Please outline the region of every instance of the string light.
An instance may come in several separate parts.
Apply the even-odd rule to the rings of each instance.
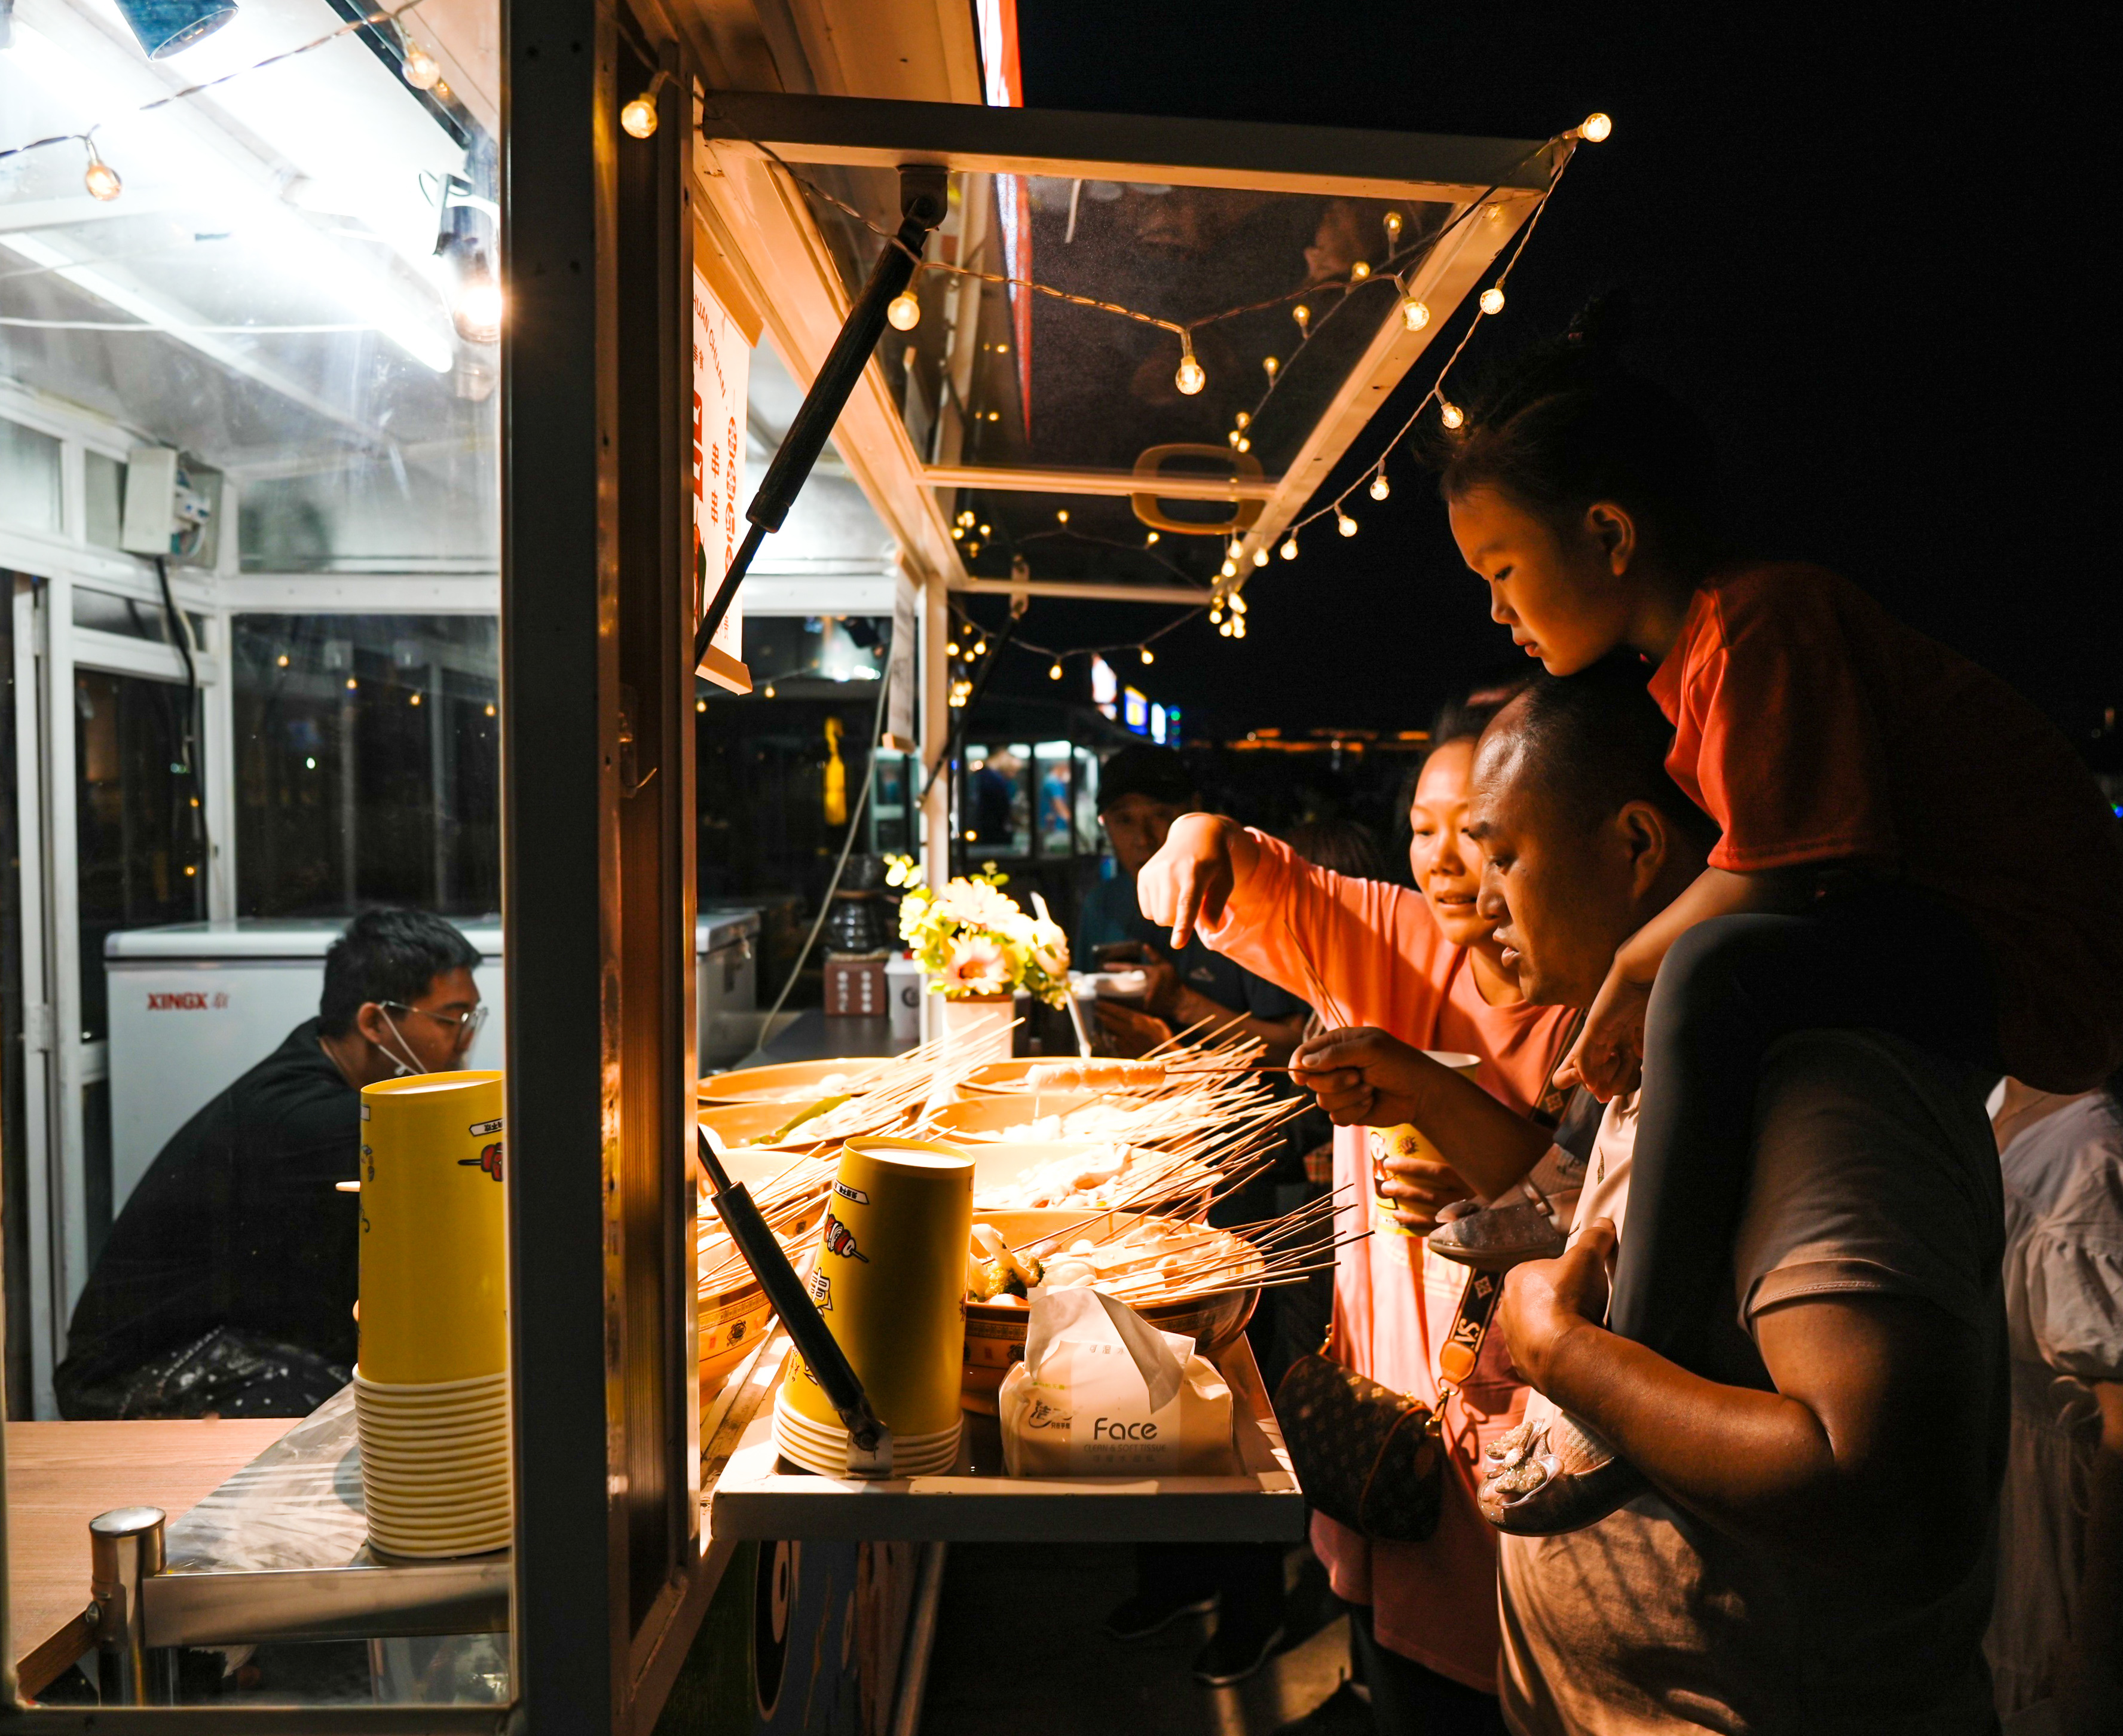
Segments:
[[[416,42],[408,45],[401,72],[406,83],[417,90],[433,89],[441,77],[441,68],[430,53]],[[622,125],[626,125],[625,114],[622,110]],[[636,133],[636,137],[645,137],[647,133]],[[648,130],[654,131],[653,119]],[[627,130],[633,132],[634,129],[628,125]]]
[[[961,648],[957,641],[948,642],[946,648],[947,657],[955,658],[959,656]]]
[[[1232,623],[1231,636],[1235,639],[1244,639],[1246,635],[1245,622],[1242,619],[1235,620]]]
[[[1063,666],[1058,660],[1051,664],[1048,673],[1050,680],[1059,681],[1063,676]]]
[[[1309,324],[1312,311],[1307,304],[1301,302],[1295,305],[1291,310],[1292,317],[1299,327],[1301,337],[1309,338]]]
[[[1223,621],[1219,625],[1218,630],[1220,636],[1229,638],[1233,636],[1234,629],[1234,624],[1229,621]]]
[[[1235,562],[1241,556],[1244,551],[1243,540],[1235,536],[1229,542],[1226,547],[1226,554],[1228,559]]]
[[[647,139],[655,133],[659,122],[652,94],[646,91],[627,102],[621,110],[620,124],[623,130],[635,139]]]
[[[1153,664],[1155,661],[1154,654],[1149,645],[1144,644],[1139,648],[1139,657],[1141,663],[1146,667]]]
[[[981,537],[985,538],[990,537],[992,534],[991,526],[985,522],[978,525],[978,531]]]
[[[1350,274],[1352,283],[1360,283],[1367,279],[1371,274],[1371,269],[1367,262],[1359,260],[1352,265]]]
[[[108,203],[117,199],[122,191],[122,181],[117,172],[101,159],[94,144],[92,135],[84,135],[84,142],[87,150],[88,163],[83,176],[85,187],[92,198],[101,203]]]
[[[1382,461],[1369,487],[1368,493],[1374,500],[1383,501],[1388,498],[1390,492],[1390,486]]]
[[[1236,449],[1242,453],[1249,452],[1250,447],[1249,438],[1241,436],[1236,442]]]
[[[1486,316],[1494,316],[1501,313],[1505,305],[1506,298],[1502,288],[1499,285],[1491,287],[1483,291],[1478,301],[1481,312]]]
[[[1268,549],[1264,545],[1255,550],[1252,557],[1254,566],[1263,567],[1268,564],[1269,557]]]
[[[1357,522],[1346,512],[1338,508],[1337,521],[1337,528],[1340,535],[1345,538],[1352,537],[1357,533],[1358,526]]]
[[[1410,331],[1419,331],[1427,327],[1432,319],[1432,312],[1427,303],[1412,293],[1404,293],[1399,306],[1405,329]]]
[[[918,299],[909,288],[890,299],[887,306],[887,319],[893,329],[903,331],[911,330],[917,325],[921,318],[921,306]]]
[[[1208,617],[1212,624],[1221,623],[1224,619],[1224,613],[1221,606],[1212,606],[1208,611]]]
[[[1299,547],[1296,537],[1294,531],[1286,536],[1279,550],[1281,557],[1286,560],[1296,560],[1299,553]]]
[[[1145,547],[1154,546],[1160,540],[1160,533],[1153,529],[1146,533]]]
[[[1611,135],[1613,125],[1610,117],[1604,113],[1596,112],[1588,116],[1575,131],[1576,135],[1589,143],[1596,143],[1603,142]]]
[[[1200,393],[1206,384],[1206,372],[1194,355],[1190,335],[1182,332],[1183,355],[1174,376],[1175,388],[1183,395],[1192,396]]]
[[[1069,522],[1071,515],[1068,508],[1059,508],[1056,514],[1057,522],[1066,525]]]
[[[1221,578],[1228,578],[1234,577],[1237,570],[1236,563],[1227,558],[1221,564],[1220,570]]]
[[[1398,211],[1390,210],[1384,214],[1383,222],[1386,232],[1390,254],[1397,250],[1400,236],[1404,225],[1404,219]]]
[[[1249,413],[1243,409],[1235,413],[1235,420],[1236,428],[1242,431],[1249,427],[1252,418]]]
[[[1262,364],[1264,371],[1272,383],[1275,378],[1280,366],[1279,359],[1272,354],[1263,358]]]
[[[951,529],[951,536],[955,540],[963,540],[965,535],[964,526],[958,525],[954,525]]]
[[[988,648],[984,639],[973,647],[972,654],[975,658],[986,655]]]
[[[1465,413],[1459,406],[1441,396],[1438,400],[1440,418],[1446,428],[1457,430],[1465,422]]]

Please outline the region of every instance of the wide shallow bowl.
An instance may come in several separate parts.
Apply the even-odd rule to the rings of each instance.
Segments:
[[[1026,1097],[1033,1093],[1032,1069],[1078,1065],[1119,1069],[1132,1064],[1122,1060],[1105,1057],[1073,1058],[1066,1056],[1046,1056],[986,1063],[970,1070],[955,1086],[956,1095],[962,1099],[1001,1096]],[[1122,1096],[1131,1091],[1155,1091],[1163,1088],[1161,1083],[1144,1086],[1130,1086],[1117,1079],[1111,1083],[1064,1088],[1071,1091],[1080,1088],[1112,1096]],[[1041,1097],[1063,1095],[1062,1091],[1042,1090]]]
[[[1015,1091],[941,1104],[928,1119],[935,1135],[947,1141],[1004,1139],[1019,1144],[1044,1143],[1011,1131],[1034,1122],[1034,1099],[1028,1093]],[[1090,1102],[1113,1101],[1107,1094],[1089,1091],[1041,1093],[1037,1100],[1038,1117],[1062,1115]],[[1064,1138],[1071,1137],[1065,1126]]]
[[[701,1102],[716,1104],[784,1102],[795,1103],[844,1091],[856,1096],[872,1087],[865,1079],[879,1074],[883,1064],[880,1057],[869,1056],[776,1064],[712,1074],[697,1080],[696,1094]],[[828,1084],[836,1076],[855,1085],[851,1092],[846,1083],[837,1087]]]
[[[969,1302],[966,1302],[966,1340],[961,1401],[963,1408],[995,1415],[998,1387],[1011,1366],[1022,1359],[1030,1308],[1024,1301]],[[1202,1295],[1136,1306],[1136,1312],[1163,1331],[1193,1337],[1197,1352],[1206,1355],[1230,1342],[1244,1330],[1258,1300],[1258,1286],[1244,1284]],[[1103,1239],[1122,1227],[1142,1223],[1194,1231],[1202,1228],[1150,1214],[1066,1210],[975,1211],[974,1222],[992,1225],[1012,1249],[1021,1249],[1052,1237],[1064,1247],[1081,1236]],[[1230,1242],[1244,1247],[1242,1238],[1230,1237]]]

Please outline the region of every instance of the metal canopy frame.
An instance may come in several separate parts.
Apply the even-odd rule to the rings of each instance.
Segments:
[[[738,294],[799,381],[814,378],[851,302],[804,194],[775,159],[876,168],[929,162],[957,171],[1444,202],[1462,206],[1488,195],[1502,219],[1462,224],[1420,264],[1412,286],[1434,311],[1423,331],[1386,319],[1279,477],[1160,476],[1155,492],[1163,498],[1261,501],[1262,512],[1241,536],[1240,584],[1256,552],[1276,542],[1534,211],[1554,171],[1552,147],[1526,141],[833,97],[701,91],[693,166],[702,230],[724,289]],[[1145,493],[1142,480],[1127,472],[926,464],[907,433],[881,368],[873,361],[843,413],[834,438],[848,466],[917,573],[962,591],[1024,590],[1004,580],[972,578],[950,533],[952,491],[961,488],[1108,496]],[[1112,583],[1094,591],[1162,602],[1172,587]],[[1044,594],[1091,596],[1093,592],[1059,581],[1041,585]]]

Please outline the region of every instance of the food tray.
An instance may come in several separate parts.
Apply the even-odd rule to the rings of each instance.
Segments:
[[[1243,1475],[1130,1479],[1015,1479],[1001,1474],[1000,1434],[995,1419],[968,1415],[958,1464],[949,1475],[870,1482],[822,1477],[782,1467],[771,1438],[772,1401],[786,1359],[787,1339],[777,1327],[741,1380],[732,1382],[719,1415],[711,1419],[703,1468],[703,1495],[713,1536],[724,1539],[954,1542],[1294,1542],[1305,1534],[1305,1504],[1247,1340],[1242,1336],[1211,1357],[1232,1389]]]

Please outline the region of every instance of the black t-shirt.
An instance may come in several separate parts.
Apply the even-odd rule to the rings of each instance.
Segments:
[[[299,1024],[277,1050],[209,1102],[171,1137],[128,1200],[73,1313],[68,1356],[56,1378],[63,1412],[75,1413],[68,1396],[119,1383],[144,1364],[221,1327],[309,1351],[332,1364],[350,1368],[357,1350],[359,1197],[333,1185],[358,1178],[359,1096],[319,1047],[319,1021]]]

